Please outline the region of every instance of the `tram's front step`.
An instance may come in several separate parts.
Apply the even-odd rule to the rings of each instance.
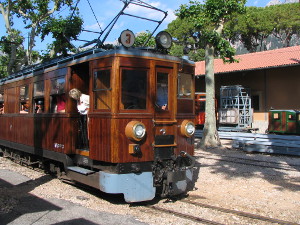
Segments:
[[[67,169],[72,171],[75,172],[85,175],[89,175],[95,173],[95,171],[94,171],[80,167],[76,166],[71,166],[73,167],[67,167]]]
[[[95,187],[95,188],[99,189],[99,172],[96,172],[91,170],[76,166],[70,166],[72,167],[67,167],[67,177],[71,179],[80,183],[85,184],[89,186]]]

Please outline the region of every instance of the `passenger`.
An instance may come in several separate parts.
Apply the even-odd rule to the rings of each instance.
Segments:
[[[0,114],[4,114],[4,103],[0,103]]]
[[[168,98],[168,89],[167,84],[161,83],[159,85],[158,83],[157,94],[157,100],[156,104],[158,107],[159,108],[163,110],[167,110]]]
[[[65,112],[65,108],[66,102],[65,94],[60,94],[62,95],[58,95],[56,96],[57,108],[57,112],[59,113],[63,113]]]
[[[28,102],[24,103],[21,103],[21,109],[20,113],[25,114],[27,114],[29,111],[29,106]]]
[[[36,104],[35,111],[35,113],[43,113],[44,111],[44,101],[42,100],[38,100]]]
[[[87,115],[89,108],[89,99],[90,99],[89,95],[83,94],[78,89],[74,88],[69,91],[69,96],[77,101],[77,108],[80,115],[79,127],[81,132],[81,144],[80,148],[88,148],[88,138],[87,123],[88,123],[87,119]]]

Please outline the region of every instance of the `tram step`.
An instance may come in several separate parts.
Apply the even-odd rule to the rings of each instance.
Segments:
[[[95,173],[95,171],[90,170],[80,167],[74,166],[72,167],[67,167],[67,169],[81,174],[88,175]]]

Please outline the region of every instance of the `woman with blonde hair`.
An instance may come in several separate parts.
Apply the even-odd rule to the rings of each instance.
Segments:
[[[77,107],[78,111],[80,114],[80,120],[79,122],[81,134],[80,148],[84,148],[82,149],[88,148],[88,141],[87,122],[87,115],[89,108],[89,95],[84,94],[83,95],[81,91],[75,88],[74,88],[69,91],[69,96],[77,101]]]

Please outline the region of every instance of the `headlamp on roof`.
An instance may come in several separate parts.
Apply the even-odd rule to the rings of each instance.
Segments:
[[[171,35],[167,32],[166,31],[162,31],[158,33],[155,38],[156,44],[158,48],[170,49],[169,48],[171,47],[172,43],[172,39]]]

